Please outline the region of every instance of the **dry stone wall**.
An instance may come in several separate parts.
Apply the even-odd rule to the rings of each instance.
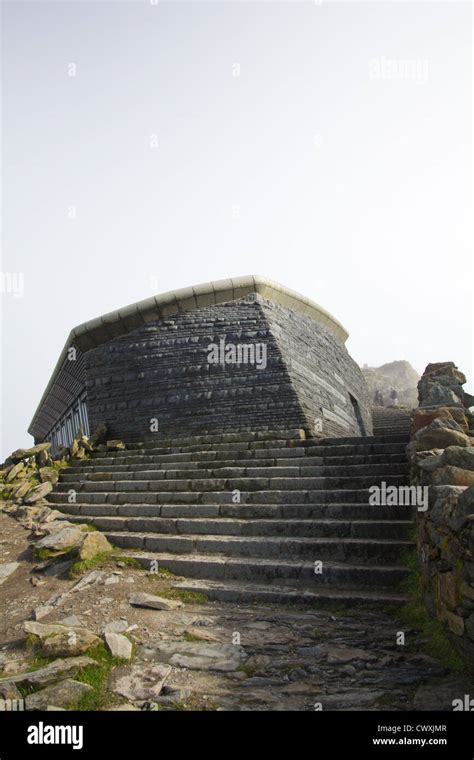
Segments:
[[[430,614],[442,622],[468,667],[474,671],[474,417],[469,410],[472,398],[461,389],[467,378],[450,362],[428,365],[418,385],[420,408],[413,412],[411,427],[411,442],[408,448],[410,458],[412,484],[429,488],[429,503],[427,511],[417,511],[417,538],[423,595]],[[437,406],[431,403],[438,399],[449,406]]]

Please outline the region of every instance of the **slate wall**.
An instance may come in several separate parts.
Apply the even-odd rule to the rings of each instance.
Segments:
[[[244,299],[182,313],[137,329],[86,353],[88,409],[91,430],[104,421],[109,427],[109,435],[130,442],[151,438],[150,425],[153,418],[158,420],[159,432],[184,435],[193,433],[265,430],[314,426],[314,417],[321,416],[325,435],[360,434],[348,395],[348,390],[357,395],[369,434],[371,426],[366,386],[358,367],[349,356],[343,343],[313,320],[253,294]],[[208,345],[218,343],[222,337],[226,343],[265,343],[267,368],[257,369],[255,365],[213,364],[208,363]]]

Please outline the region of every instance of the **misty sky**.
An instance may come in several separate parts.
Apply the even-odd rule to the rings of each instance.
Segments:
[[[356,361],[374,366],[397,359],[408,359],[420,373],[429,361],[454,360],[472,382],[472,142],[471,7],[469,3],[207,2],[2,2],[2,272],[23,276],[23,294],[5,286],[0,294],[2,310],[1,399],[2,405],[0,461],[14,448],[32,443],[26,430],[72,326],[150,295],[204,281],[246,274],[260,274],[281,282],[322,304],[351,332],[347,348]]]

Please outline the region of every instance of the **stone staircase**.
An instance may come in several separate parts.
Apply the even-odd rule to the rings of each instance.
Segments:
[[[302,437],[302,430],[198,436],[184,439],[162,440],[122,451],[98,453],[65,469],[49,500],[72,521],[89,522],[105,533],[114,545],[133,555],[148,569],[152,561],[188,580],[179,582],[180,588],[203,592],[210,598],[234,601],[262,601],[372,606],[403,603],[404,597],[398,588],[406,573],[400,554],[411,545],[408,536],[412,513],[408,507],[369,506],[369,487],[384,481],[389,485],[406,485],[409,479],[405,451],[407,432],[385,433],[380,429],[376,436],[360,438],[327,438],[319,442]],[[69,490],[75,491],[75,504],[68,497]]]
[[[375,406],[371,408],[373,424],[373,429],[374,435],[403,434],[409,437],[410,421],[410,415],[406,410],[395,407],[383,407]]]

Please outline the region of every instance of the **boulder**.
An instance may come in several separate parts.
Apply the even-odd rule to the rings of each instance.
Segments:
[[[36,545],[36,549],[47,549],[54,553],[63,553],[83,544],[85,533],[75,526],[73,527],[63,527],[59,530],[53,532],[41,539]]]
[[[470,486],[461,493],[457,502],[455,511],[458,529],[462,528],[467,523],[468,519],[474,517],[474,486]]]
[[[474,485],[474,471],[468,470],[453,466],[447,465],[435,469],[432,475],[432,483],[436,485],[446,485],[469,486]]]
[[[423,400],[420,404],[421,408],[428,406],[456,406],[463,407],[461,388],[459,385],[457,394],[454,389],[445,386],[438,383],[433,383],[424,389]]]
[[[86,536],[79,550],[79,560],[90,560],[98,554],[105,553],[109,553],[113,552],[113,548],[105,536],[99,532],[95,531],[86,534]]]
[[[40,468],[39,473],[40,479],[42,483],[48,482],[54,485],[58,481],[59,475],[57,471],[52,467],[47,467],[45,466]]]
[[[450,446],[444,450],[442,458],[443,464],[449,465],[466,470],[474,471],[474,448],[472,445],[470,448],[455,446]]]
[[[51,443],[49,442],[39,444],[27,449],[19,449],[15,451],[10,455],[9,459],[14,462],[18,462],[31,457],[36,456],[39,452],[44,451],[48,451],[51,447]]]
[[[457,446],[468,447],[472,445],[472,439],[461,431],[446,427],[437,426],[436,421],[418,431],[410,445],[410,451],[419,451],[439,448],[443,449],[449,446]]]
[[[418,408],[412,411],[410,430],[411,436],[414,436],[419,430],[428,425],[436,419],[454,419],[465,433],[468,427],[468,424],[466,416],[463,410],[458,407],[454,408],[442,407],[436,407],[432,409]]]

